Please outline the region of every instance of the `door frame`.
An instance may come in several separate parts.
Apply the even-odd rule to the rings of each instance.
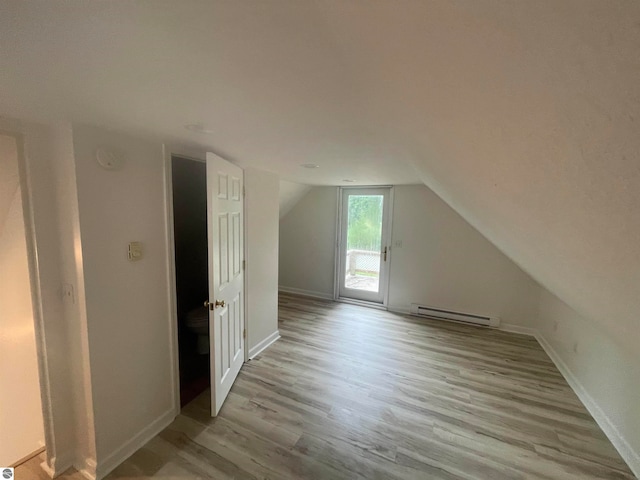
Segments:
[[[36,234],[35,219],[33,208],[33,193],[24,145],[24,134],[18,131],[7,130],[0,126],[0,134],[14,139],[16,144],[19,186],[21,190],[22,208],[28,266],[30,292],[32,307],[40,393],[44,438],[44,447],[39,451],[45,450],[46,461],[40,465],[50,475],[62,473],[52,470],[53,461],[58,453],[55,437],[51,389],[51,382],[47,352],[46,330],[44,324],[44,307],[42,299],[42,288],[40,282],[40,266],[38,256],[38,239]]]
[[[394,190],[393,185],[360,185],[358,186],[341,186],[337,188],[336,230],[334,268],[334,289],[333,300],[339,302],[348,303],[386,310],[388,306],[390,280],[392,253],[391,243],[393,231],[392,229],[393,221]],[[343,195],[343,190],[355,190],[360,189],[365,190],[374,188],[389,188],[389,202],[388,217],[386,220],[386,225],[389,243],[387,252],[388,270],[385,281],[385,290],[382,303],[373,302],[343,297],[340,296],[341,266],[342,262],[340,247],[342,241],[343,229],[342,225]]]
[[[177,304],[174,225],[172,163],[172,157],[177,157],[206,164],[206,151],[185,148],[177,145],[164,144],[163,147],[164,167],[165,230],[165,235],[167,244],[166,259],[168,269],[167,300],[170,314],[168,327],[171,341],[170,355],[171,359],[171,384],[173,409],[175,416],[179,415],[181,410],[180,403],[179,358]],[[247,276],[244,275],[244,289],[245,293],[244,304],[245,311],[244,322],[244,327],[249,337],[249,329],[247,311],[247,299],[249,294],[247,286]],[[246,210],[243,214],[245,223],[243,227],[244,253],[246,259]],[[249,359],[247,347],[245,348],[244,357],[245,364]]]

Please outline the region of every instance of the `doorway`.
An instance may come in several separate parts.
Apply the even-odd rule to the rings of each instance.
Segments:
[[[365,188],[342,188],[340,192],[339,229],[338,298],[361,301],[384,305],[386,302],[390,254],[389,239],[390,235],[391,187],[369,187]]]
[[[8,467],[17,465],[44,450],[45,437],[38,365],[38,351],[36,343],[35,321],[30,266],[30,251],[28,247],[24,198],[20,172],[18,140],[15,136],[0,134],[0,346],[0,429],[0,465]]]
[[[245,342],[246,338],[244,280],[244,174],[242,169],[212,153],[207,153],[205,162],[174,155],[170,156],[171,200],[168,205],[168,211],[174,227],[172,236],[174,259],[178,363],[180,402],[181,408],[206,390],[211,389],[211,415],[217,416],[245,360]]]
[[[209,327],[208,310],[203,302],[208,298],[207,197],[206,164],[200,161],[173,156],[171,164],[175,254],[176,296],[180,395],[181,408],[210,387]]]

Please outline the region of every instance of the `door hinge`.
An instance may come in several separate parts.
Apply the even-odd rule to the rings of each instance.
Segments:
[[[246,260],[243,260],[242,263],[242,270],[244,271],[246,268]]]
[[[246,339],[246,329],[243,329],[243,339]]]

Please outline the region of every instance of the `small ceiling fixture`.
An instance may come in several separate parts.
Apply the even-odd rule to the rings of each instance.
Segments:
[[[300,166],[304,168],[310,169],[314,169],[319,168],[319,165],[315,164],[307,163],[309,164],[301,164]]]
[[[103,169],[108,170],[117,170],[123,167],[125,160],[124,156],[121,152],[101,147],[97,149],[96,154],[96,159],[98,163]]]
[[[352,179],[343,179],[343,182],[352,183],[356,181]]]
[[[184,128],[190,131],[203,134],[212,134],[214,130],[211,130],[205,129],[203,124],[199,123],[197,124],[185,124]]]

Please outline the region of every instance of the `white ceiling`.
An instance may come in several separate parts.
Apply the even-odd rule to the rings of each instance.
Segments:
[[[380,117],[367,93],[361,90],[360,69],[351,63],[328,22],[339,13],[329,4],[300,1],[126,1],[103,2],[79,1],[64,2],[18,1],[1,2],[1,34],[0,107],[5,114],[38,118],[60,118],[170,137],[214,151],[240,164],[274,171],[286,179],[313,184],[342,184],[345,178],[365,184],[419,183],[418,176],[410,164],[412,154],[393,138],[388,120]],[[184,129],[185,124],[200,124],[211,134],[192,133]],[[317,171],[300,168],[303,163],[319,164]]]
[[[90,1],[53,2],[6,0],[0,4],[0,112],[8,116],[88,122],[200,146],[244,165],[275,171],[285,180],[314,184],[341,184],[344,178],[367,184],[425,183],[542,284],[632,349],[640,327],[640,1],[546,0],[505,2],[501,0],[396,0]],[[211,134],[192,133],[182,126],[200,122]],[[301,163],[319,163],[318,170],[301,169]]]

